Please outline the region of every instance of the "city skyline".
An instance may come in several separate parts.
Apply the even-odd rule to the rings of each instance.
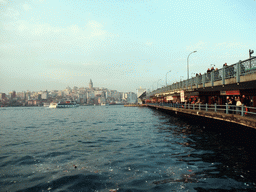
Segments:
[[[4,107],[5,106],[47,106],[51,103],[56,103],[68,101],[73,101],[79,104],[86,105],[97,105],[116,104],[116,102],[121,104],[128,103],[136,103],[137,99],[136,93],[132,92],[122,92],[115,90],[110,90],[107,88],[92,87],[94,86],[91,78],[88,87],[78,87],[74,86],[73,88],[69,87],[69,86],[62,90],[50,90],[30,91],[30,90],[18,92],[14,90],[7,93],[0,93],[0,106]]]
[[[91,1],[29,0],[20,1],[0,0],[0,23],[1,31],[0,38],[1,42],[0,47],[1,58],[0,67],[0,92],[7,93],[14,90],[18,92],[28,90],[60,90],[70,86],[85,87],[91,78],[98,87],[106,87],[124,92],[136,92],[136,88],[156,89],[157,85],[162,86],[178,81],[183,77],[191,76],[196,73],[205,73],[210,66],[221,68],[224,63],[232,64],[249,57],[249,49],[255,50],[256,39],[255,22],[256,14],[253,8],[256,2],[252,0],[245,1],[223,1],[219,0],[206,2],[202,0],[191,1],[187,0],[180,1],[154,0],[141,1],[137,0],[132,1],[100,0]],[[189,57],[189,74],[187,74],[187,56],[194,51],[198,51]]]
[[[11,90],[7,92],[0,92],[1,93],[5,93],[7,95],[10,93],[14,92],[19,93],[25,92],[29,92],[33,93],[32,92],[36,93],[43,92],[61,91],[64,91],[68,89],[72,90],[76,89],[82,91],[94,91],[101,90],[116,91],[121,93],[125,93],[134,92],[134,93],[137,91],[125,91],[125,92],[117,90],[118,89],[110,89],[106,87],[102,87],[98,86],[94,87],[93,84],[93,82],[91,78],[89,82],[87,85],[80,87],[79,87],[75,85],[73,87],[69,86],[64,87],[66,88],[60,89],[53,89],[37,90],[28,90],[30,89],[24,90],[20,90],[22,91],[16,90]]]

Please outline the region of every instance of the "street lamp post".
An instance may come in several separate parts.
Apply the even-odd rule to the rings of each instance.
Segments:
[[[158,83],[161,79],[160,78],[157,82],[157,90],[158,88]]]
[[[167,75],[170,71],[171,73],[171,70],[167,72],[166,75],[166,87],[167,85]]]
[[[187,81],[189,78],[189,56],[193,53],[197,52],[198,51],[194,51],[190,53],[187,58]]]

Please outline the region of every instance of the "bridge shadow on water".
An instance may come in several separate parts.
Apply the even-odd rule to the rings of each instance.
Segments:
[[[175,114],[175,112],[158,109],[151,109],[168,119],[168,123],[176,125],[178,127],[170,127],[172,133],[178,137],[186,138],[184,143],[178,143],[185,147],[192,148],[194,152],[188,155],[178,155],[179,160],[185,162],[189,165],[196,165],[196,162],[208,163],[212,165],[207,169],[199,170],[188,175],[184,175],[182,179],[175,182],[195,183],[194,189],[197,191],[213,192],[220,191],[256,191],[256,163],[256,143],[255,139],[256,133],[255,129],[223,121],[205,118],[206,117],[192,116],[185,114]],[[234,187],[222,188],[223,189],[214,188],[214,181],[210,187],[210,184],[205,182],[206,188],[199,184],[204,182],[201,178],[215,179],[228,182],[234,180],[237,182],[243,183],[245,188],[234,184]],[[170,178],[166,180],[154,182],[155,184],[166,183],[170,182]]]

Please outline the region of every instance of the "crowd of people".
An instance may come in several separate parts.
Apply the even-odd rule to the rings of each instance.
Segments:
[[[226,62],[224,65],[223,63],[223,68],[225,68],[225,78],[229,78],[233,76],[235,76],[236,72],[235,68],[234,70],[234,65],[232,65],[228,66]],[[219,70],[218,68],[210,67],[212,68],[208,68],[206,72],[206,80],[210,81],[211,79],[211,72],[214,71],[214,79],[216,80],[220,78]],[[245,72],[245,67],[242,63],[241,65],[241,74],[244,74]],[[202,74],[200,73],[196,73],[196,77],[200,77],[198,78],[201,79]]]
[[[241,109],[240,108],[243,104],[245,108],[246,107],[250,107],[251,105],[251,101],[248,96],[247,98],[245,95],[242,95],[242,97],[238,96],[232,97],[234,96],[229,97],[228,95],[227,97],[227,101],[226,101],[228,105],[231,105],[227,108],[229,108],[229,113],[234,113],[232,114],[237,113],[236,111],[235,108],[239,109],[237,111]],[[249,111],[249,108],[247,108],[245,109]]]
[[[241,113],[238,111],[241,111],[241,107],[243,104],[244,108],[244,112],[249,111],[250,111],[248,107],[252,106],[252,102],[248,96],[242,95],[241,97],[239,96],[228,96],[226,97],[226,101],[224,100],[222,104],[223,105],[228,104],[228,113],[231,114],[236,114]],[[202,104],[206,104],[206,102],[205,100],[198,97],[194,97],[190,98],[185,97],[185,101],[183,102],[182,103],[180,99],[178,99],[174,101],[168,101],[168,103],[185,105],[189,104],[193,105],[194,103],[195,105]],[[207,103],[210,104],[218,103],[218,99],[213,96]]]

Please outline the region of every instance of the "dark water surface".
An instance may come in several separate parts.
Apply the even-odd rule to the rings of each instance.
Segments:
[[[238,143],[234,137],[223,137],[218,131],[189,124],[178,118],[147,108],[143,108],[116,106],[80,106],[79,108],[65,109],[52,109],[40,107],[28,108],[0,108],[0,191],[91,191],[95,192],[122,191],[232,191],[255,191],[256,181],[254,150],[252,145],[246,145],[246,138]]]

